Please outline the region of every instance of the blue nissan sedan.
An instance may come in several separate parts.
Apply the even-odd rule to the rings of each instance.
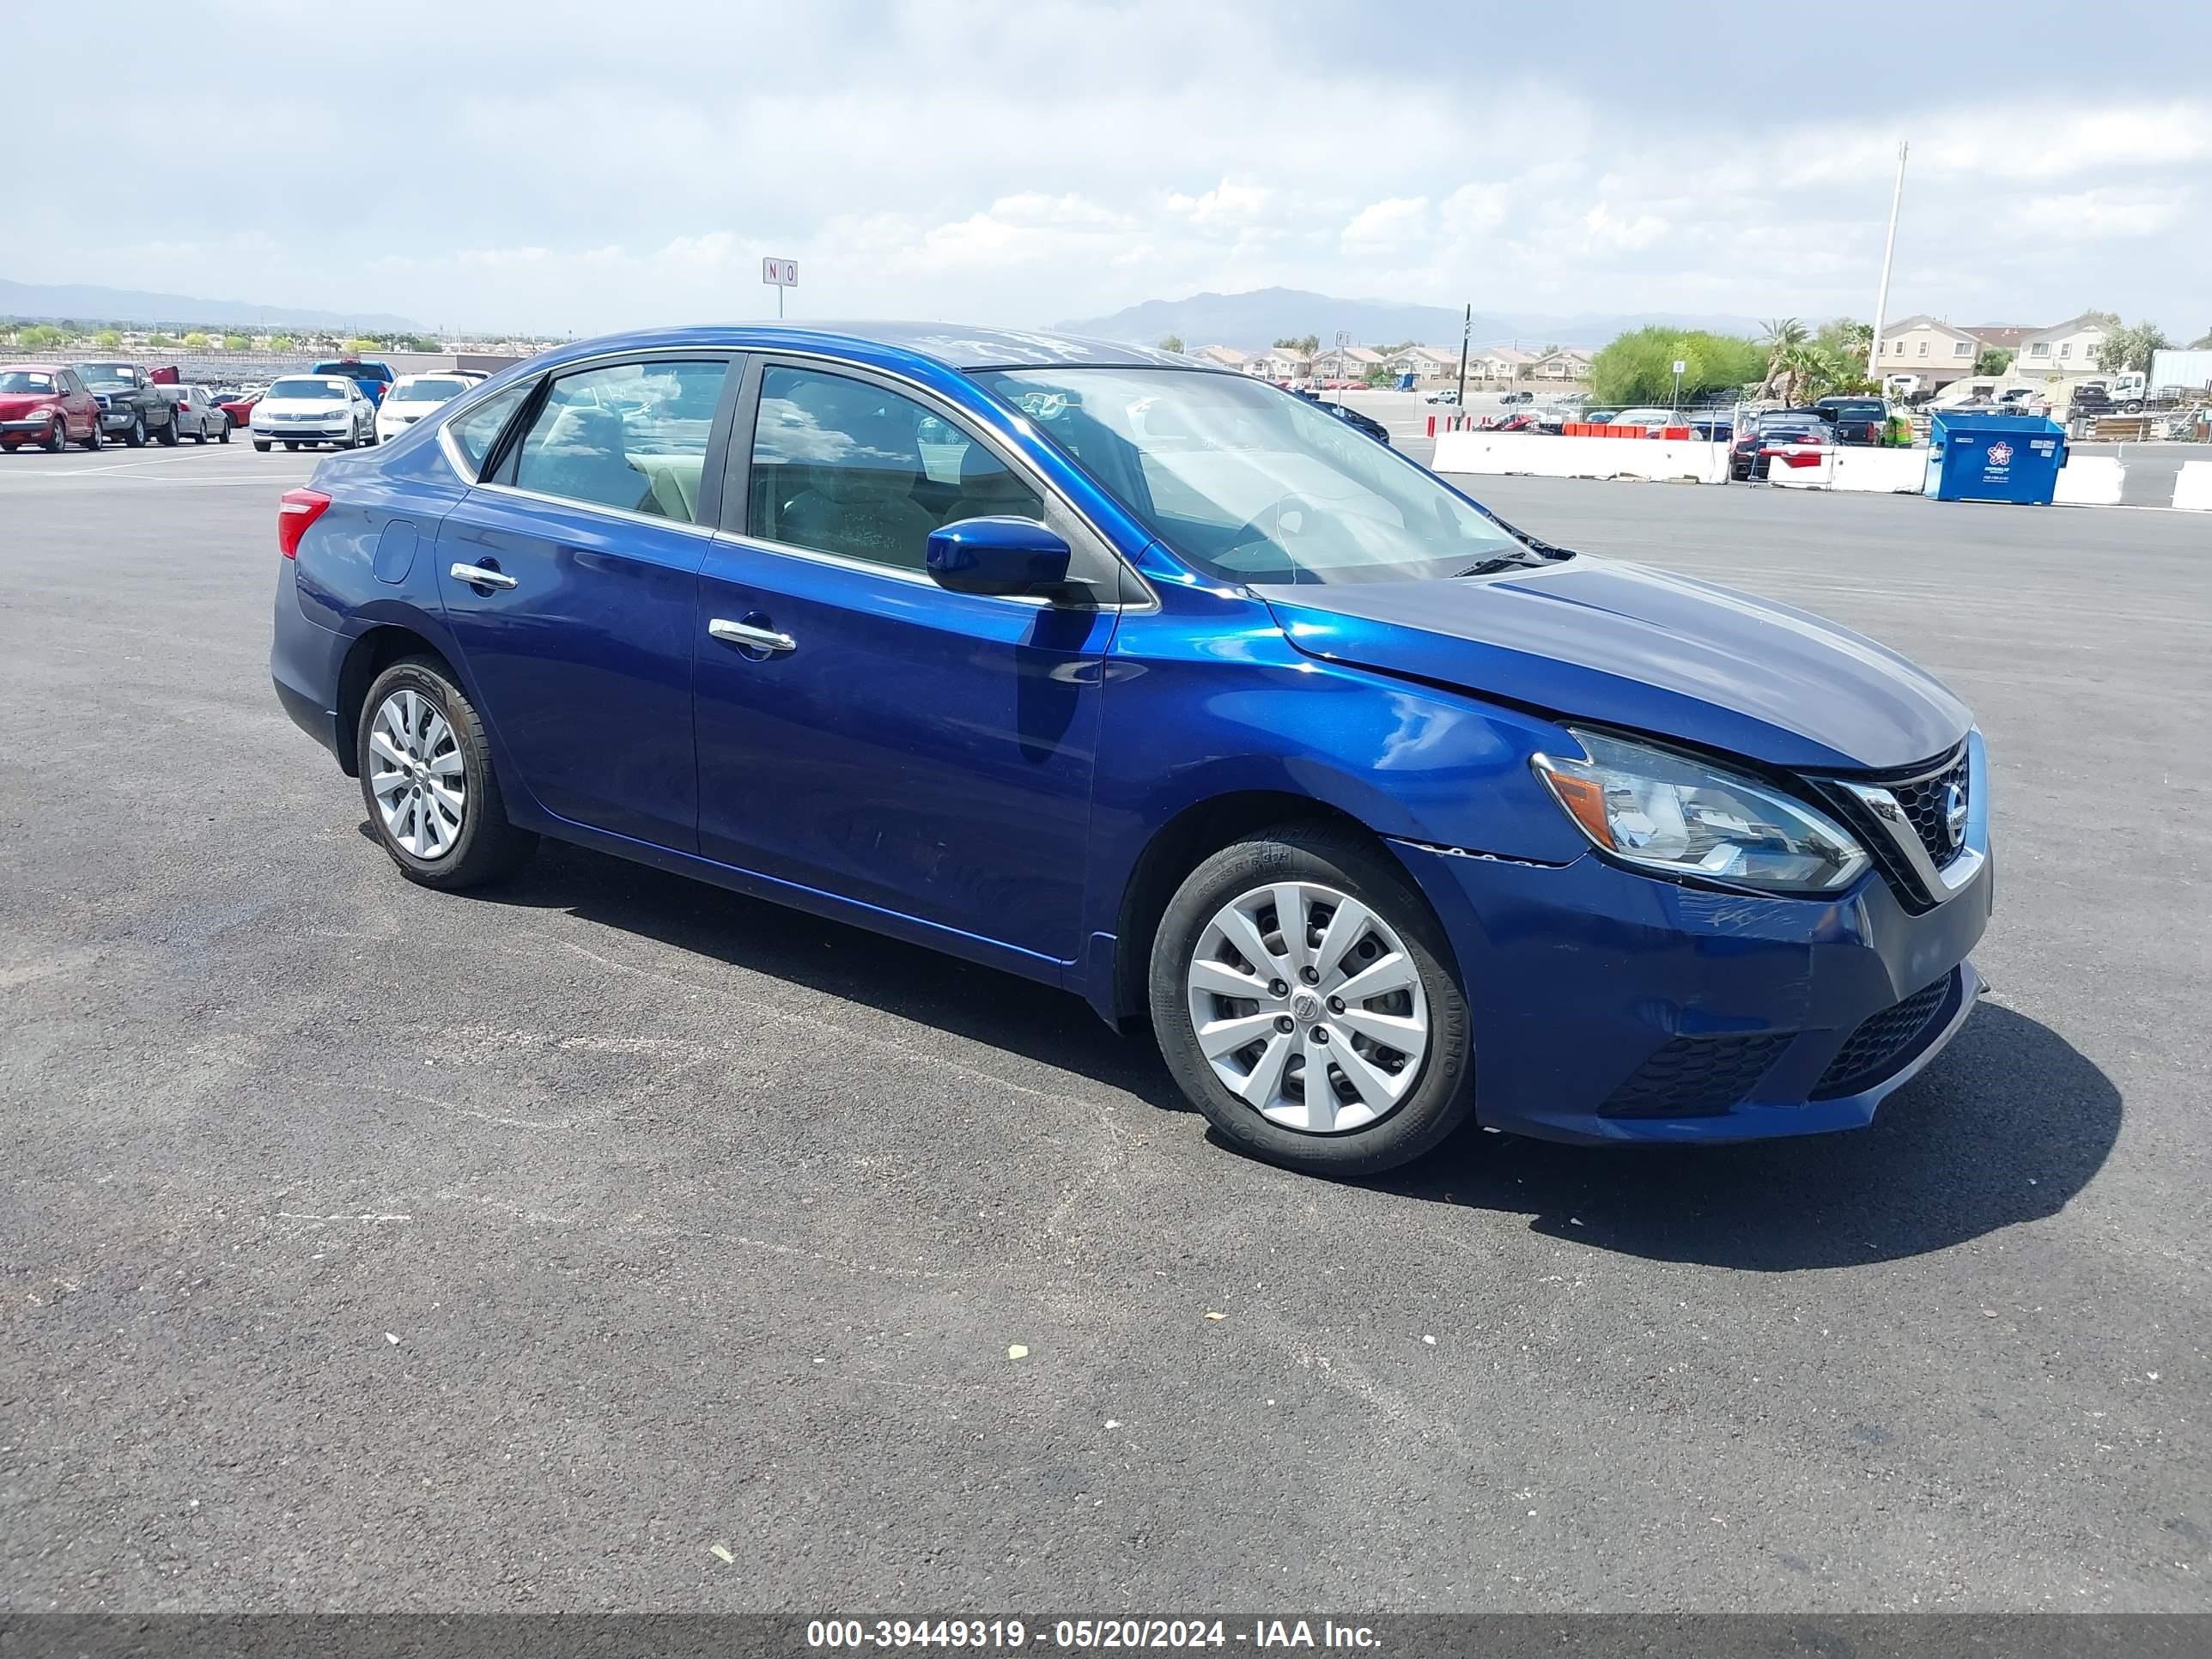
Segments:
[[[1465,1123],[1584,1142],[1723,1141],[1860,1127],[1960,1030],[1982,988],[1968,958],[1992,908],[1987,762],[1969,710],[1936,678],[1868,639],[1791,608],[1644,567],[1579,555],[1510,526],[1425,470],[1285,391],[1152,350],[1054,336],[926,325],[659,330],[573,344],[505,371],[374,450],[331,458],[281,502],[272,672],[279,701],[359,781],[371,829],[407,879],[457,890],[507,876],[548,835],[1064,986],[1115,1024],[1148,1024],[1182,1090],[1224,1137],[1256,1155],[1316,1173],[1356,1176],[1417,1157]]]

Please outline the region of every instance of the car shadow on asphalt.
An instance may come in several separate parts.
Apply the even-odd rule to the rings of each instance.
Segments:
[[[1867,1130],[1726,1146],[1595,1149],[1467,1130],[1417,1164],[1351,1185],[1407,1200],[1526,1215],[1533,1231],[1636,1256],[1771,1273],[1847,1267],[1928,1254],[2058,1212],[2100,1169],[2119,1133],[2123,1097],[2100,1069],[2051,1028],[1985,998],[1948,1050],[1886,1103]],[[472,896],[486,902],[558,910],[939,1030],[1096,1081],[1165,1111],[1190,1111],[1148,1039],[1115,1033],[1074,995],[910,944],[550,840],[515,879]]]
[[[1865,1130],[1723,1146],[1586,1148],[1475,1132],[1462,1134],[1427,1159],[1366,1183],[1410,1199],[1527,1213],[1533,1231],[1641,1257],[1767,1272],[1842,1267],[1925,1255],[2060,1211],[2101,1169],[2118,1137],[2124,1108],[2120,1091],[2097,1066],[2049,1027],[1985,998],[1945,1052],[1885,1103]]]

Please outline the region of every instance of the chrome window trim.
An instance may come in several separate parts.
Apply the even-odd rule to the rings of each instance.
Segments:
[[[1965,738],[1968,784],[1968,822],[1959,851],[1942,866],[1936,865],[1889,785],[1915,785],[1944,775],[1959,763],[1955,750],[1934,764],[1877,785],[1842,779],[1824,780],[1825,786],[1859,805],[1861,820],[1881,832],[1887,848],[1910,872],[1923,897],[1939,905],[1966,887],[1988,863],[1987,797],[1985,745],[1978,727]]]
[[[885,577],[943,593],[947,592],[924,571],[885,564],[726,531],[716,531],[714,538],[735,547]],[[1081,612],[1141,614],[1158,608],[1157,599],[1143,603],[1107,600],[1087,605],[1062,605],[1046,596],[967,594],[961,597],[1047,609],[1060,609]]]
[[[556,495],[508,484],[478,481],[471,483],[470,488],[514,496],[534,501],[605,515],[652,526],[688,532],[710,538],[717,533],[711,527],[689,520],[678,520],[661,515],[649,514],[565,496]]]

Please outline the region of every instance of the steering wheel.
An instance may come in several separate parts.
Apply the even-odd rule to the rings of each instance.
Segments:
[[[1288,532],[1294,539],[1310,532],[1310,516],[1318,516],[1318,510],[1310,499],[1297,493],[1286,493],[1249,520],[1233,533],[1225,548],[1237,549],[1253,540],[1262,539],[1280,543],[1286,528],[1284,521],[1286,514],[1294,512],[1298,514],[1298,527]],[[1297,568],[1294,562],[1291,567],[1293,580]]]

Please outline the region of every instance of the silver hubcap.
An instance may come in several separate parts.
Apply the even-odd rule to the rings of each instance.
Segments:
[[[413,689],[401,688],[392,692],[380,705],[372,722],[370,738],[370,786],[388,834],[404,850],[421,860],[435,860],[449,852],[460,835],[466,812],[465,772],[453,728],[432,702]]]
[[[1288,882],[1253,889],[1221,907],[1200,936],[1187,972],[1187,1003],[1200,1048],[1224,1085],[1274,1124],[1309,1133],[1343,1133],[1364,1127],[1395,1110],[1417,1082],[1429,1043],[1430,1016],[1418,969],[1399,935],[1379,915],[1348,896],[1316,883]]]

